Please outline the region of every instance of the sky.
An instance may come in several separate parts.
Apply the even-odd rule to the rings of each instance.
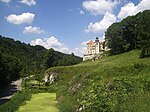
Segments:
[[[84,52],[86,49],[86,43],[90,40],[94,40],[98,36],[100,40],[104,40],[104,33],[111,24],[118,22],[125,18],[125,17],[134,15],[142,11],[150,9],[150,0],[0,0],[0,35],[12,38],[16,40],[20,40],[22,42],[28,43],[32,45],[41,45],[48,49],[51,48],[64,53],[73,53],[79,56],[83,56]]]

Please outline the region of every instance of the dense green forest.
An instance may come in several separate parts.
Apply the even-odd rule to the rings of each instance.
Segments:
[[[107,29],[106,34],[106,43],[111,50],[110,53],[113,54],[118,54],[122,53],[135,49],[140,49],[141,51],[140,58],[141,56],[141,58],[150,56],[150,18],[150,10],[146,10],[146,11],[141,12],[137,14],[134,16],[129,16],[120,22],[115,23],[113,24]]]
[[[82,58],[76,56],[72,53],[73,54],[66,54],[50,49],[48,50],[43,47],[38,45],[36,46],[32,46],[29,44],[23,43],[19,41],[16,41],[13,39],[0,36],[0,87],[2,87],[4,86],[13,80],[17,79],[21,77],[26,77],[30,75],[42,74],[41,73],[46,69],[55,66],[66,66],[76,64],[81,62],[82,60]]]

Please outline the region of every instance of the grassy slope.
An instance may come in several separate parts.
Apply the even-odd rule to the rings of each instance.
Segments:
[[[100,84],[105,85],[111,83],[115,85],[112,86],[117,86],[114,84],[116,84],[114,80],[119,80],[124,79],[124,78],[133,82],[134,82],[133,85],[135,90],[132,94],[136,92],[142,97],[137,96],[133,95],[130,95],[131,98],[126,98],[127,102],[123,103],[121,107],[123,109],[131,111],[138,111],[140,112],[140,109],[146,109],[145,112],[147,111],[148,112],[148,105],[150,105],[150,102],[147,102],[143,100],[146,99],[150,100],[149,95],[149,90],[147,94],[147,92],[139,92],[144,90],[138,89],[141,84],[142,80],[147,80],[148,85],[150,81],[149,82],[150,72],[150,58],[139,59],[139,51],[132,51],[130,52],[119,55],[114,56],[104,57],[101,59],[94,61],[88,61],[77,65],[65,67],[57,67],[51,68],[46,72],[54,72],[58,73],[59,76],[57,81],[54,86],[58,89],[56,89],[57,93],[57,97],[60,103],[60,109],[65,112],[66,110],[69,112],[75,111],[75,110],[82,101],[83,97],[82,94],[90,92],[89,92],[92,85]],[[139,110],[135,110],[137,109],[133,108],[140,105],[141,106]],[[138,102],[133,104],[133,106],[130,106],[131,102]],[[121,86],[126,89],[124,85],[122,84]],[[67,106],[65,105],[69,105],[70,108],[66,108]],[[142,99],[137,99],[140,98]],[[128,107],[130,108],[125,108]]]
[[[34,94],[31,99],[31,101],[27,101],[25,105],[21,106],[17,112],[58,112],[58,110],[56,106],[57,102],[56,101],[56,94],[52,93],[37,93],[39,94]]]

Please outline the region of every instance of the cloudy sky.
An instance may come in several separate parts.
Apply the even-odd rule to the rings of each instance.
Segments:
[[[73,52],[77,55],[82,56],[85,48],[85,45],[88,40],[93,40],[97,35],[103,41],[103,36],[105,31],[112,23],[120,21],[124,18],[130,15],[134,15],[143,10],[150,9],[150,0],[0,0],[0,35],[10,37],[32,45],[41,45],[48,49],[53,47],[54,49],[65,53],[69,53]]]

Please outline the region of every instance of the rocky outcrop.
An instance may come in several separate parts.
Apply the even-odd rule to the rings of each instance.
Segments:
[[[45,83],[49,83],[50,84],[54,83],[58,76],[59,75],[55,72],[50,72],[49,74],[48,72],[45,76]]]
[[[103,53],[103,52],[98,53],[100,54],[94,54],[84,55],[83,60],[83,61],[90,60],[96,60],[101,58]]]

